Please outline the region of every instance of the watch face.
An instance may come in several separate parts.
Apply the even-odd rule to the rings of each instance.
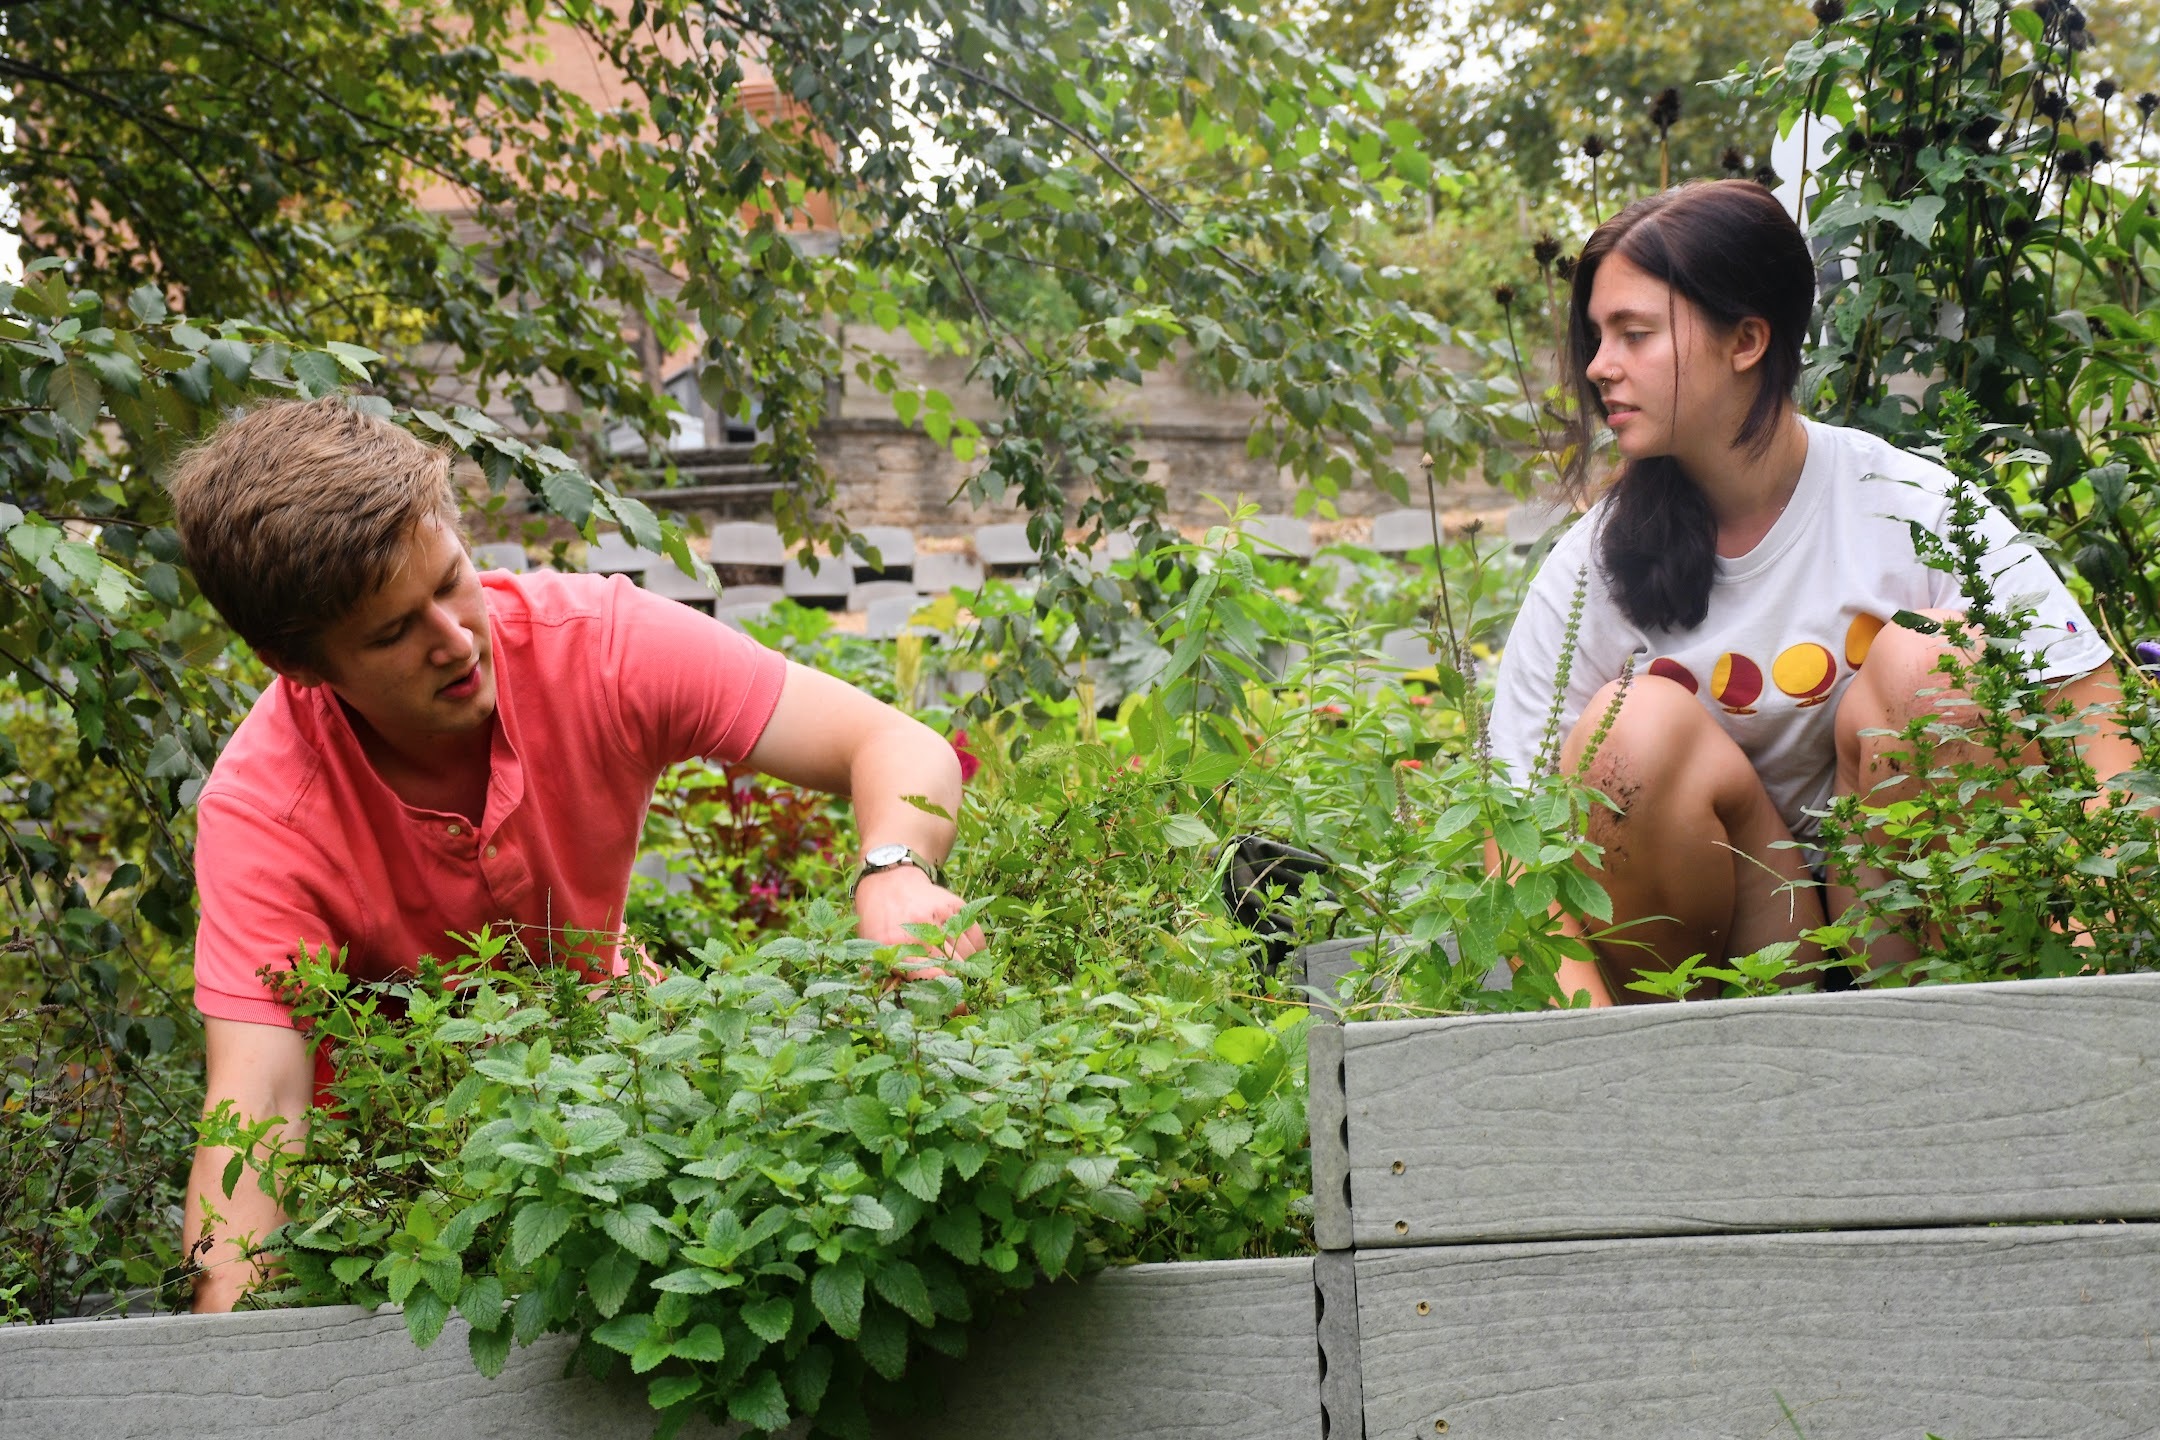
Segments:
[[[900,864],[906,860],[910,853],[907,847],[901,844],[887,844],[875,848],[867,852],[864,857],[867,865],[874,868],[890,867]]]

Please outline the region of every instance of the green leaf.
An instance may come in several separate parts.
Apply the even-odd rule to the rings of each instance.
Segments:
[[[568,1230],[573,1217],[569,1207],[559,1203],[529,1202],[517,1210],[512,1221],[512,1257],[519,1266],[528,1266],[549,1250]]]
[[[610,1246],[602,1256],[588,1268],[585,1278],[587,1292],[600,1316],[605,1320],[617,1314],[626,1300],[639,1272],[638,1259],[619,1248]]]
[[[672,1347],[670,1342],[662,1333],[650,1333],[630,1352],[631,1368],[635,1374],[647,1374],[671,1357]]]
[[[892,1120],[889,1108],[874,1095],[857,1093],[849,1096],[840,1105],[840,1118],[854,1136],[866,1146],[873,1148],[893,1134]]]
[[[423,1290],[416,1293],[404,1304],[404,1318],[409,1334],[416,1345],[423,1349],[428,1348],[440,1334],[451,1312],[450,1304],[432,1290]]]
[[[754,1428],[768,1432],[780,1430],[788,1424],[790,1414],[779,1378],[769,1370],[760,1369],[729,1397],[728,1408],[730,1417]]]
[[[878,1295],[924,1326],[934,1325],[936,1318],[927,1287],[920,1272],[914,1264],[904,1260],[891,1260],[872,1273],[871,1280]]]
[[[895,1169],[894,1178],[910,1194],[927,1204],[935,1202],[942,1188],[944,1157],[936,1147],[927,1147],[906,1155]]]
[[[866,1307],[857,1341],[857,1350],[876,1373],[888,1380],[897,1380],[905,1371],[908,1342],[906,1322],[897,1310],[874,1304]]]
[[[315,351],[302,351],[294,354],[291,360],[291,371],[310,397],[320,397],[340,391],[346,382],[346,373],[341,365],[334,357]]]
[[[659,1213],[651,1206],[640,1202],[602,1212],[601,1225],[605,1233],[625,1249],[649,1263],[659,1265],[668,1262],[671,1251],[668,1236],[661,1230]]]
[[[324,347],[348,371],[357,379],[364,381],[370,379],[369,364],[383,359],[380,354],[362,346],[338,341],[330,341]]]
[[[1214,1053],[1230,1063],[1241,1066],[1249,1065],[1260,1059],[1276,1047],[1275,1037],[1268,1031],[1253,1027],[1235,1027],[1225,1030],[1216,1037],[1212,1047]]]
[[[548,507],[573,525],[582,528],[591,517],[595,493],[591,481],[579,472],[564,470],[547,473],[539,480],[539,490]]]
[[[1066,1168],[1085,1189],[1098,1189],[1107,1184],[1116,1176],[1117,1160],[1110,1156],[1080,1156],[1069,1160]]]
[[[726,1357],[726,1346],[722,1331],[713,1323],[701,1323],[673,1343],[672,1350],[676,1357],[699,1362],[718,1363]]]
[[[468,1331],[468,1351],[475,1368],[482,1376],[492,1379],[498,1377],[505,1367],[513,1339],[511,1328],[506,1325],[500,1325],[491,1331],[473,1330]]]
[[[854,1339],[858,1333],[864,1304],[865,1280],[860,1270],[850,1261],[822,1267],[812,1274],[811,1289],[813,1303],[833,1331],[843,1338]]]
[[[1165,820],[1164,829],[1165,839],[1173,848],[1189,848],[1214,845],[1219,842],[1216,833],[1196,816],[1185,814],[1172,814]]]
[[[875,1198],[868,1195],[859,1194],[850,1198],[848,1210],[848,1224],[874,1231],[884,1231],[892,1228],[895,1222],[892,1213]]]
[[[88,365],[78,361],[70,361],[51,374],[47,381],[46,400],[75,431],[86,436],[96,428],[102,405],[102,390],[95,373]]]
[[[694,1267],[684,1267],[661,1276],[650,1283],[655,1291],[688,1294],[700,1294],[711,1293],[723,1288],[719,1278],[710,1271]]]
[[[946,1146],[946,1158],[954,1173],[964,1180],[972,1180],[985,1162],[989,1153],[989,1147],[978,1141],[961,1141]]]
[[[476,1330],[492,1331],[504,1327],[507,1319],[505,1290],[501,1280],[493,1273],[467,1278],[457,1298],[457,1312]]]
[[[695,1398],[703,1387],[703,1381],[696,1376],[680,1375],[654,1377],[648,1384],[648,1402],[654,1410],[665,1410]]]
[[[590,1337],[597,1343],[627,1355],[633,1352],[653,1331],[653,1318],[649,1313],[633,1312],[618,1316],[595,1328]]]
[[[1038,1218],[1031,1226],[1029,1233],[1030,1244],[1046,1274],[1055,1276],[1063,1273],[1077,1234],[1077,1224],[1071,1216],[1062,1213]]]
[[[786,1297],[776,1297],[743,1307],[741,1317],[750,1330],[768,1343],[776,1343],[785,1338],[792,1327],[794,1316],[794,1303]]]

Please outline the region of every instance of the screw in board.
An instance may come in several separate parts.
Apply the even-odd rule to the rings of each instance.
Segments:
[[[1393,1162],[1391,1166],[1391,1173],[1397,1175],[1401,1175],[1405,1173],[1406,1166],[1404,1161],[1398,1159]]]
[[[1430,1314],[1431,1308],[1429,1302],[1421,1300],[1416,1305],[1416,1313],[1420,1316],[1426,1316]]]
[[[1448,1432],[1449,1428],[1448,1422],[1443,1418],[1435,1420],[1433,1426],[1434,1432],[1443,1434]]]
[[[1394,1225],[1395,1232],[1400,1235],[1407,1234],[1409,1227],[1407,1221],[1403,1220],[1398,1220]]]

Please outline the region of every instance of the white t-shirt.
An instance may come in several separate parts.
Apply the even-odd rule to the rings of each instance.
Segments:
[[[1811,837],[1820,826],[1807,812],[1827,805],[1836,772],[1833,722],[1838,703],[1880,628],[1899,610],[1965,608],[1955,575],[1930,568],[1915,554],[1908,521],[1947,537],[1952,478],[1946,470],[1863,432],[1804,420],[1809,446],[1800,480],[1783,514],[1748,555],[1718,559],[1706,619],[1691,631],[1645,631],[1623,615],[1599,564],[1597,536],[1607,505],[1602,500],[1555,545],[1533,582],[1503,653],[1491,722],[1492,751],[1518,776],[1527,775],[1547,730],[1569,610],[1580,577],[1587,577],[1586,599],[1557,729],[1563,741],[1594,694],[1635,657],[1635,673],[1663,675],[1686,686],[1746,753],[1794,836]],[[2037,678],[2056,681],[2086,674],[2109,660],[2109,649],[2054,572],[1999,511],[1988,505],[1983,521],[1998,607],[2030,606],[2035,615],[2022,643],[2039,659]]]

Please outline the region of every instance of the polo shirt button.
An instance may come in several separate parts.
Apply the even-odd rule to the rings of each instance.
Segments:
[[[497,846],[491,845],[487,847],[485,852],[486,858],[492,859],[496,857],[497,853]]]
[[[456,824],[452,824],[447,827],[447,834],[453,837],[459,836],[463,833],[462,827]]]

